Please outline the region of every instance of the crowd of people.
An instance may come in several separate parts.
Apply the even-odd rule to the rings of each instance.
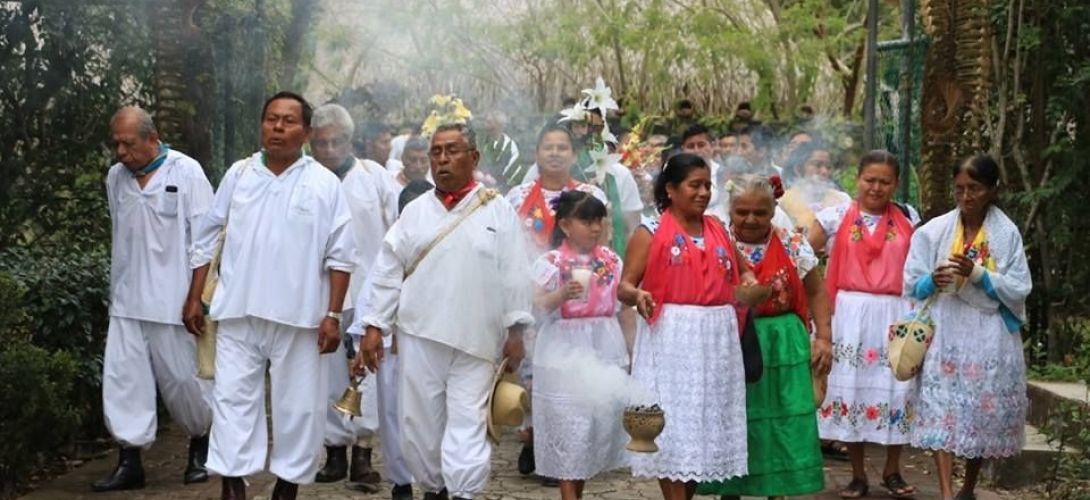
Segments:
[[[486,114],[480,135],[465,119],[395,136],[382,129],[359,130],[347,109],[331,102],[314,109],[297,93],[273,95],[262,108],[261,150],[231,165],[214,192],[199,163],[162,142],[150,114],[137,107],[123,107],[110,121],[116,156],[106,180],[113,231],[110,325],[104,362],[103,395],[107,426],[121,448],[118,466],[94,491],[141,488],[145,482],[141,453],[156,437],[156,392],[191,439],[184,483],[201,482],[219,474],[224,499],[248,498],[245,477],[267,469],[277,477],[272,499],[295,499],[300,483],[344,481],[361,492],[378,493],[383,476],[392,484],[391,499],[411,500],[415,486],[427,500],[468,499],[482,496],[491,470],[491,393],[505,370],[516,374],[532,400],[517,434],[523,445],[517,468],[557,489],[562,500],[582,499],[585,483],[604,472],[630,466],[633,476],[657,479],[665,500],[689,500],[695,495],[788,497],[824,490],[823,450],[844,446],[854,477],[839,496],[854,499],[868,495],[863,443],[884,445],[887,457],[880,483],[894,498],[912,498],[916,489],[900,475],[903,445],[934,451],[943,499],[972,499],[982,460],[1020,452],[1027,404],[1020,332],[1031,282],[1018,228],[997,205],[999,169],[989,156],[975,156],[949,168],[957,209],[929,221],[893,199],[901,176],[897,159],[884,151],[866,152],[857,164],[853,197],[836,183],[837,153],[813,130],[801,128],[785,135],[777,152],[770,133],[743,106],[727,132],[718,135],[695,120],[685,102],[669,128],[625,131],[611,124],[616,108],[609,95],[593,92],[544,124],[528,151],[504,133],[504,114]],[[624,375],[666,413],[656,453],[626,452],[622,419],[627,397],[588,398],[571,378],[572,363],[589,363]],[[930,308],[936,334],[919,375],[899,381],[890,369],[887,328],[923,304]],[[351,420],[332,407],[355,376],[363,393],[362,416]],[[197,340],[215,330],[213,380],[197,378]],[[953,486],[953,457],[968,459],[964,485]],[[385,467],[380,476],[371,461],[373,447],[381,446]],[[743,358],[759,356],[764,370],[752,377]],[[745,336],[756,336],[756,351],[742,346]]]

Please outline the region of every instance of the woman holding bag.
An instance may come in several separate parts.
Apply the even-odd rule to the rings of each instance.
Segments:
[[[833,364],[828,381],[828,394],[818,413],[820,438],[842,442],[847,445],[854,478],[840,494],[842,498],[866,497],[869,487],[864,466],[864,444],[870,442],[886,446],[886,460],[881,483],[894,498],[910,498],[916,489],[906,483],[900,473],[900,455],[904,444],[908,443],[912,411],[908,398],[914,383],[897,381],[888,363],[887,327],[910,311],[911,303],[901,296],[903,288],[902,275],[914,224],[919,220],[913,211],[892,201],[900,171],[896,159],[888,151],[870,151],[861,158],[857,178],[858,194],[856,200],[820,211],[808,234],[810,243],[815,250],[824,249],[829,258],[826,285],[830,302],[833,306]]]
[[[915,233],[904,272],[905,293],[920,301],[937,295],[930,310],[935,332],[920,374],[919,386],[913,398],[917,414],[910,440],[915,448],[934,450],[942,499],[971,500],[983,459],[1005,457],[1019,453],[1023,444],[1027,405],[1024,362],[1020,329],[1025,319],[1025,301],[1033,286],[1018,227],[995,205],[1000,169],[990,156],[981,155],[968,160],[954,170],[954,194],[958,208],[927,223]],[[955,496],[952,483],[953,456],[967,458],[965,483]]]

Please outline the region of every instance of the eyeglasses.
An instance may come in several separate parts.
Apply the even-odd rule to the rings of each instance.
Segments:
[[[450,158],[458,157],[472,150],[472,148],[456,146],[457,145],[451,145],[444,147],[435,146],[428,151],[428,154],[431,159],[440,159],[444,153]]]

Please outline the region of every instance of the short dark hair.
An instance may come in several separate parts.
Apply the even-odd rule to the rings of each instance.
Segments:
[[[655,204],[660,213],[668,209],[671,203],[667,193],[667,185],[677,187],[688,177],[693,170],[700,168],[709,169],[708,165],[702,157],[691,153],[679,153],[668,158],[655,181],[654,192]]]
[[[311,122],[313,114],[313,108],[302,96],[296,93],[288,91],[280,91],[267,99],[263,106],[261,117],[263,121],[267,110],[271,103],[277,100],[286,99],[296,101],[301,104],[303,125],[307,128],[311,128]]]
[[[442,132],[457,131],[461,133],[472,151],[477,149],[476,133],[468,124],[458,123],[446,123],[438,126],[434,132],[433,136]]]
[[[757,124],[759,125],[750,125],[738,132],[737,136],[748,136],[750,137],[755,149],[762,150],[766,150],[770,147],[771,134],[767,127]]]
[[[584,191],[573,190],[563,192],[554,202],[555,215],[554,219],[557,223],[554,226],[550,241],[553,248],[557,248],[565,240],[565,235],[559,225],[559,221],[565,219],[576,219],[586,221],[599,220],[607,216],[607,209],[604,203],[593,195]]]
[[[426,152],[429,148],[429,145],[425,138],[419,136],[415,136],[407,140],[404,146],[403,151],[422,151]]]
[[[747,110],[752,111],[751,104],[747,101],[743,101],[738,104],[736,110],[738,111],[743,110]]]
[[[678,109],[693,109],[694,107],[692,101],[688,99],[682,99],[677,102],[676,107]]]
[[[860,159],[857,173],[861,174],[868,165],[877,164],[885,164],[893,168],[897,177],[900,178],[900,166],[896,157],[888,151],[883,149],[872,150],[864,154]]]
[[[956,178],[959,173],[964,172],[972,179],[990,188],[998,187],[1001,176],[999,167],[994,158],[987,154],[979,154],[968,159],[954,169],[952,176]]]
[[[814,152],[821,151],[832,153],[821,141],[815,140],[800,144],[789,156],[783,168],[783,177],[789,181],[802,177],[802,168],[810,158]]]
[[[539,132],[535,149],[539,148],[543,140],[546,135],[555,132],[562,133],[567,137],[570,144],[574,145],[574,140],[573,135],[570,129],[566,124],[548,123]]]
[[[702,134],[707,136],[709,141],[713,140],[712,134],[708,128],[701,124],[697,123],[690,126],[682,133],[679,143],[684,144],[688,139]]]

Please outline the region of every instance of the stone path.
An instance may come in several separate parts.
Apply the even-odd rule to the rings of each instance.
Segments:
[[[113,454],[88,462],[65,475],[41,485],[38,489],[23,497],[28,500],[138,500],[214,500],[219,498],[219,482],[216,477],[206,484],[182,486],[181,476],[186,456],[186,440],[177,429],[163,429],[155,446],[144,454],[144,464],[147,476],[147,487],[140,491],[103,494],[89,492],[89,484],[112,471],[116,458]],[[497,449],[493,459],[493,468],[488,490],[482,497],[487,500],[522,500],[559,499],[558,489],[542,487],[538,481],[520,476],[514,465],[520,446],[509,433]],[[627,473],[615,472],[589,482],[583,495],[587,499],[606,499],[613,500],[661,498],[656,483],[648,480],[634,479]],[[931,472],[932,460],[922,452],[907,453],[904,475],[909,483],[914,484],[921,492],[915,497],[920,500],[938,498],[937,485]],[[301,486],[300,499],[389,499],[388,484],[381,493],[369,495],[348,490],[342,483]],[[806,498],[825,500],[838,498],[835,493],[850,481],[850,468],[846,462],[828,461],[826,465],[827,492]],[[249,495],[256,500],[269,499],[275,477],[266,473],[249,478]],[[884,491],[876,487],[882,464],[880,452],[876,449],[868,453],[878,458],[867,461],[872,484],[871,498],[888,498]],[[978,491],[978,500],[1027,498],[1026,493],[1012,492]],[[381,470],[381,456],[377,459]]]

